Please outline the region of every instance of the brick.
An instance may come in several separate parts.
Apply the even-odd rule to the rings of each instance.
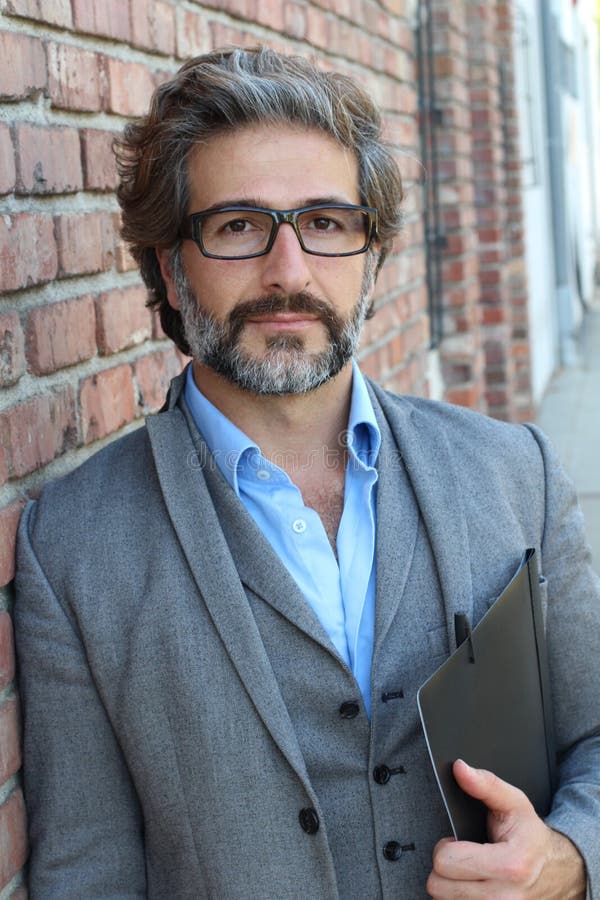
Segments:
[[[175,30],[175,10],[170,4],[157,0],[153,5],[154,18],[152,26],[152,32],[154,44],[154,49],[163,54],[168,55],[174,55],[176,43]]]
[[[24,800],[21,790],[17,788],[0,808],[0,889],[4,888],[24,865],[27,855],[26,816]]]
[[[72,0],[74,26],[77,31],[95,34],[125,42],[130,40],[130,12],[128,0],[102,0],[102,2],[90,2],[90,0]]]
[[[476,257],[472,256],[468,256],[464,258],[451,261],[449,260],[444,261],[442,267],[444,280],[452,282],[463,281],[477,274],[478,270],[478,262]]]
[[[177,9],[177,15],[176,34],[177,56],[181,58],[191,57],[207,51],[211,45],[211,33],[206,17],[201,13],[189,10]]]
[[[328,44],[328,20],[325,14],[321,10],[311,7],[307,7],[306,12],[306,38],[308,42],[314,46],[321,48],[326,48]],[[274,6],[280,6],[280,3],[273,3]]]
[[[131,40],[135,46],[154,50],[166,55],[174,55],[176,46],[175,35],[175,11],[172,6],[159,0],[131,0]]]
[[[307,26],[306,12],[305,8],[296,2],[291,2],[291,0],[284,0],[283,6],[284,24],[285,33],[299,39],[305,38]]]
[[[54,235],[53,222],[51,217],[36,213],[20,213],[18,214],[0,216],[0,293],[10,291],[53,280],[57,272],[57,250]]]
[[[329,23],[329,45],[331,50],[347,58],[358,59],[359,55],[358,37],[359,33],[356,29],[349,28],[346,23],[336,18],[332,18]]]
[[[154,82],[151,74],[146,66],[139,63],[127,62],[114,58],[107,58],[108,85],[108,111],[125,116],[135,116],[142,115],[147,112],[152,94],[154,90]]]
[[[467,387],[455,388],[446,391],[445,398],[446,402],[465,407],[476,409],[481,401],[481,390],[479,386],[475,384]]]
[[[9,698],[0,707],[0,784],[2,784],[9,778],[17,772],[21,764],[20,735],[20,722],[18,702],[15,698]]]
[[[202,5],[207,7],[211,7],[219,11],[229,13],[241,19],[250,19],[254,20],[256,16],[256,4],[257,0],[203,0]]]
[[[73,22],[70,0],[8,0],[6,9],[9,14],[37,20],[46,23],[66,28],[72,28]]]
[[[80,111],[98,111],[104,106],[105,88],[101,73],[100,59],[97,54],[74,46],[49,43],[48,50],[49,93],[54,107]]]
[[[170,382],[181,370],[181,363],[174,348],[168,350],[154,352],[137,360],[134,369],[135,380],[137,387],[138,408],[140,413],[147,414],[157,411],[163,405]]]
[[[14,578],[14,563],[16,535],[18,525],[24,504],[24,501],[15,501],[0,511],[0,587],[4,587]]]
[[[366,376],[377,380],[381,371],[381,367],[378,358],[378,351],[370,351],[370,348],[364,347],[360,357],[360,366],[361,370]]]
[[[38,469],[66,451],[74,447],[77,442],[77,427],[75,411],[74,393],[70,385],[20,402],[4,411],[0,417],[0,433],[7,455],[10,477],[21,477]]]
[[[409,149],[416,148],[418,143],[418,125],[414,117],[405,117],[399,118],[389,127],[389,137],[393,144]]]
[[[0,194],[7,194],[14,190],[16,179],[16,171],[14,151],[9,128],[6,124],[0,122]]]
[[[23,333],[21,328],[18,314],[14,311],[0,313],[0,386],[5,386],[15,383],[24,373],[26,368]]]
[[[80,403],[83,440],[87,444],[113,433],[133,420],[135,412],[133,379],[130,365],[121,365],[96,374],[82,381],[80,389]]]
[[[124,241],[118,239],[115,249],[115,262],[118,273],[121,273],[137,269],[137,264]]]
[[[0,611],[0,690],[4,690],[10,683],[13,679],[15,674],[15,659],[14,634],[12,620],[8,612],[4,611]]]
[[[36,375],[48,374],[60,369],[91,358],[96,352],[94,304],[92,297],[88,295],[77,299],[61,301],[31,310],[27,316],[25,325],[27,357],[32,373]]]
[[[275,31],[280,32],[284,30],[284,24],[283,3],[279,0],[256,0],[255,20],[259,23],[267,26]],[[312,11],[309,8],[308,12],[309,18]]]
[[[65,127],[45,127],[24,123],[16,127],[16,144],[18,173],[17,182],[17,192],[38,194],[75,192],[83,188],[83,176],[81,162],[79,135],[77,129]]]
[[[66,214],[56,217],[56,239],[58,251],[58,266],[60,275],[75,275],[88,274],[107,270],[111,267],[114,255],[114,234],[111,214],[103,212],[90,212],[87,213]]]
[[[83,129],[81,133],[81,142],[85,188],[89,190],[106,191],[113,191],[118,185],[118,176],[115,158],[111,148],[115,136],[114,132],[95,129]]]
[[[120,236],[121,226],[122,225],[120,213],[113,213],[112,218],[112,224],[115,240],[115,244],[114,249],[116,270],[121,273],[138,269],[136,262],[129,250],[127,245]]]
[[[112,354],[129,347],[142,343],[152,336],[152,319],[150,311],[146,306],[147,292],[144,286],[135,286],[121,290],[111,290],[99,296],[96,301],[97,338],[99,353],[107,355]]]
[[[255,46],[257,42],[256,37],[253,33],[242,28],[234,28],[217,21],[210,22],[209,46],[228,46],[232,45],[244,47],[250,47]],[[263,46],[272,46],[272,42],[266,40],[261,42]],[[203,52],[200,48],[191,51],[191,53],[198,53]],[[281,49],[285,50],[285,45]]]
[[[45,88],[47,82],[45,54],[41,42],[34,38],[24,35],[0,31],[0,98],[13,100],[26,98],[35,92]]]

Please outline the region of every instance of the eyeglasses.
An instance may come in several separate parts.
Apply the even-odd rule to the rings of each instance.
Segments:
[[[377,233],[377,211],[370,207],[346,204],[323,204],[288,210],[277,210],[255,207],[224,207],[192,214],[185,222],[180,232],[181,237],[195,242],[204,256],[219,259],[246,259],[265,255],[271,250],[281,224],[291,224],[303,251],[313,255],[331,257],[349,256],[366,252]]]

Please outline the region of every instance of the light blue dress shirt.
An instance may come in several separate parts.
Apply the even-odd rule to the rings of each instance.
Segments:
[[[381,437],[364,379],[357,366],[353,363],[352,395],[347,433],[348,461],[346,473],[343,511],[337,535],[337,560],[319,516],[315,510],[304,505],[301,493],[283,470],[265,458],[257,445],[214,406],[196,387],[190,365],[187,375],[185,400],[196,423],[224,476],[293,577],[323,626],[340,656],[353,672],[370,715],[370,675],[373,649],[375,604],[376,461],[381,443]]]

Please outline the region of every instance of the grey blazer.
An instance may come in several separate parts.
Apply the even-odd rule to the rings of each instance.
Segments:
[[[219,473],[182,401],[183,377],[172,384],[168,407],[138,430],[108,446],[74,472],[45,488],[38,502],[29,504],[20,525],[15,616],[24,724],[24,780],[30,832],[30,894],[36,898],[214,898],[218,900],[423,898],[434,843],[449,830],[418,725],[415,697],[418,686],[454,648],[454,613],[465,612],[477,622],[513,574],[525,547],[535,546],[540,556],[557,735],[561,756],[561,781],[548,822],[573,840],[585,856],[592,890],[600,897],[600,608],[598,579],[592,572],[574,493],[542,435],[533,427],[507,425],[457,407],[390,395],[371,384],[373,401],[384,437],[378,465],[376,630],[372,678],[372,719],[367,720],[356,684],[290,576]]]

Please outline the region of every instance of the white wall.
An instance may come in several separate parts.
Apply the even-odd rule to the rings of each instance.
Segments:
[[[515,32],[514,51],[516,82],[520,123],[525,244],[529,297],[529,323],[531,340],[532,388],[534,403],[539,402],[558,363],[558,330],[554,279],[554,254],[551,223],[550,185],[546,147],[546,107],[541,28],[537,0],[520,0],[515,5]]]
[[[590,150],[593,136],[590,132],[590,40],[594,42],[593,22],[587,4],[581,0],[574,6],[570,0],[563,0],[558,5],[560,26],[565,55],[572,70],[562,93],[562,106],[565,152],[564,165],[566,189],[567,219],[569,246],[569,281],[571,286],[572,320],[575,328],[581,323],[583,308],[582,303],[589,302],[593,290],[594,250],[594,207],[595,201]]]
[[[574,362],[571,352],[573,334],[581,323],[585,304],[591,301],[594,291],[594,277],[600,243],[600,139],[598,33],[595,14],[595,0],[547,0],[555,14],[561,41],[559,83],[563,146],[562,173],[564,188],[563,252],[566,258],[566,278],[557,290],[555,275],[552,218],[553,210],[548,151],[546,91],[540,0],[515,0],[515,58],[523,166],[523,190],[526,258],[529,286],[529,311],[532,363],[532,385],[534,402],[539,402],[554,370],[561,363]]]

